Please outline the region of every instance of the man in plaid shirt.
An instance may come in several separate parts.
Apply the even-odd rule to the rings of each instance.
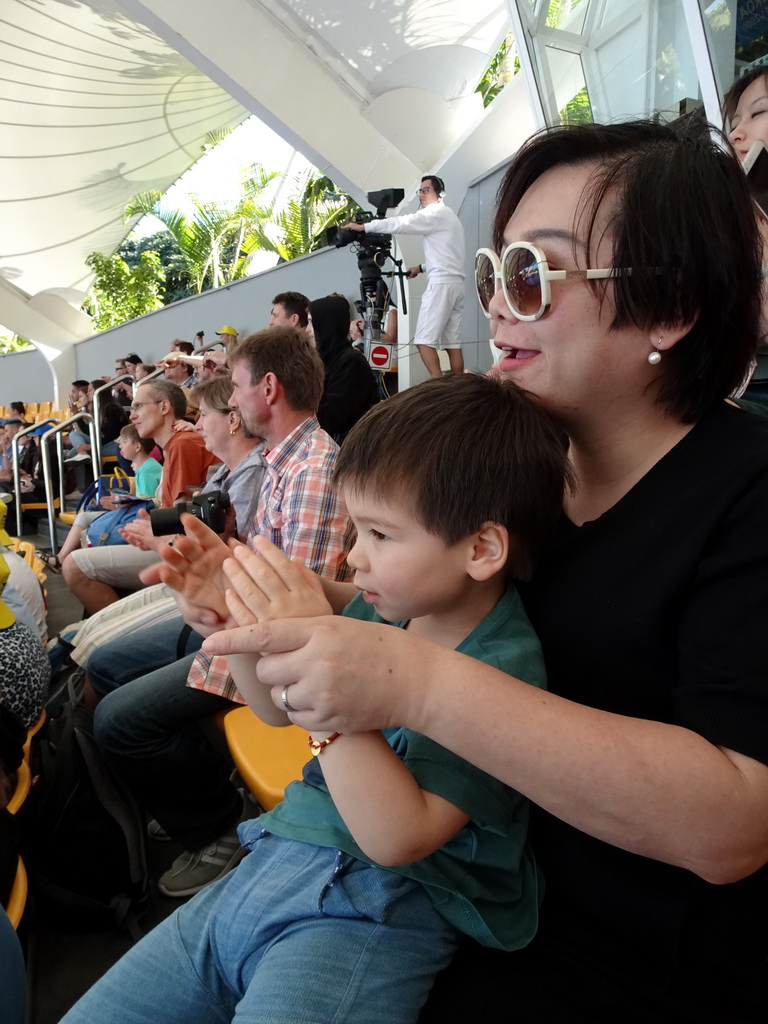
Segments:
[[[96,709],[93,733],[109,760],[154,817],[149,833],[159,838],[166,834],[187,848],[158,882],[160,891],[170,896],[186,896],[200,890],[233,868],[242,855],[235,827],[243,812],[241,796],[228,779],[229,769],[203,734],[199,722],[216,712],[242,702],[229,676],[225,660],[193,655],[137,678],[108,694]],[[343,501],[335,495],[330,483],[338,447],[320,427],[314,414],[323,391],[323,364],[304,332],[291,327],[270,327],[245,339],[229,356],[234,388],[231,405],[239,409],[244,431],[267,441],[263,455],[266,466],[257,512],[247,540],[260,533],[325,578],[342,581],[351,577],[345,560],[355,535]],[[207,529],[205,547],[196,546],[189,537],[180,539],[159,574],[173,586],[176,569],[185,566],[185,595],[178,600],[188,623],[207,635],[227,620],[222,563],[231,551],[217,535]]]

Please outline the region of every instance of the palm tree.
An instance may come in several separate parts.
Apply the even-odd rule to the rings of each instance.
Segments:
[[[247,274],[247,264],[241,257],[241,252],[249,233],[254,227],[253,217],[259,222],[270,217],[271,206],[260,206],[258,201],[271,181],[278,177],[278,172],[265,172],[261,165],[254,164],[245,175],[243,193],[235,203],[202,202],[195,196],[189,196],[194,211],[189,215],[168,205],[159,191],[151,190],[136,195],[127,203],[124,216],[127,221],[136,216],[151,214],[161,221],[173,237],[181,252],[197,292],[224,284]]]
[[[282,208],[274,215],[274,223],[280,236],[275,249],[283,259],[287,260],[321,249],[327,245],[326,235],[330,227],[347,223],[360,209],[359,205],[345,193],[337,191],[335,184],[326,176],[320,175],[312,170],[296,177],[291,194]]]
[[[339,192],[331,179],[310,169],[295,177],[288,197],[281,205],[277,203],[274,209],[261,209],[261,216],[255,216],[243,238],[241,252],[246,268],[256,250],[273,252],[284,262],[325,247],[327,231],[332,226],[347,223],[361,207],[345,193]]]

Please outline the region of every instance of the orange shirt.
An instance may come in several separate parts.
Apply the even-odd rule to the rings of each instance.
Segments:
[[[218,458],[206,449],[202,436],[192,431],[180,431],[173,434],[163,449],[164,459],[161,486],[161,499],[163,507],[170,507],[181,497],[186,499],[191,496],[191,489],[196,490],[205,482],[209,467],[220,462]]]

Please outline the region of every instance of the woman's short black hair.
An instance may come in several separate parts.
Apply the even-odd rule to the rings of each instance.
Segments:
[[[559,126],[533,135],[515,157],[499,187],[493,241],[500,252],[507,223],[526,191],[544,172],[561,165],[595,164],[595,171],[576,214],[590,252],[600,205],[611,207],[610,228],[613,239],[613,266],[632,268],[632,274],[593,284],[602,295],[611,287],[616,311],[611,326],[615,330],[632,324],[644,330],[692,323],[687,335],[664,354],[657,402],[682,422],[694,422],[715,403],[729,395],[744,380],[758,344],[761,309],[761,249],[755,216],[744,175],[737,163],[714,139],[716,130],[689,117],[671,126],[644,120],[612,125]]]

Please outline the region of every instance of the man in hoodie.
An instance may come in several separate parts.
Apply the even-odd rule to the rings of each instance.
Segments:
[[[340,445],[350,429],[379,398],[378,385],[373,371],[364,356],[354,348],[349,339],[350,308],[347,299],[340,295],[330,295],[309,303],[309,313],[317,351],[323,361],[325,372],[323,393],[317,414],[320,425]]]

